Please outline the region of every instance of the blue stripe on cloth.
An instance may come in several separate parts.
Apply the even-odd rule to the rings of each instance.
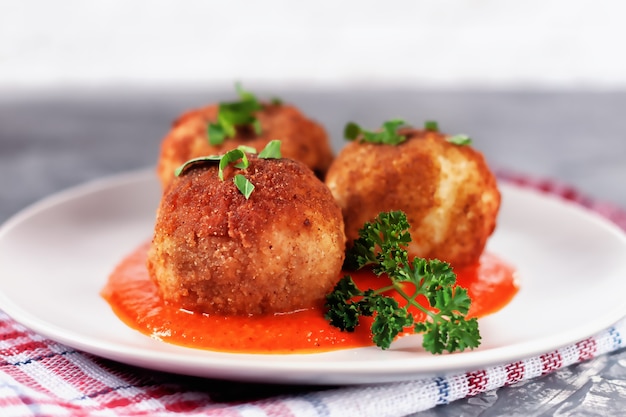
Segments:
[[[88,392],[81,396],[75,397],[69,401],[80,401],[88,399],[94,399],[98,397],[110,394],[114,392],[126,389],[141,388],[146,388],[155,384],[125,384],[107,387],[98,391]]]
[[[434,379],[435,384],[436,383],[439,395],[437,399],[437,404],[441,405],[442,404],[448,404],[449,402],[450,389],[449,384],[447,378],[438,377]]]
[[[5,356],[6,365],[7,364],[15,366],[19,366],[28,365],[34,362],[40,362],[40,361],[53,358],[57,356],[65,356],[70,354],[79,353],[75,350],[65,350],[60,352],[51,352],[44,355],[40,355],[23,361],[11,362],[7,361]]]
[[[613,347],[612,351],[623,346],[622,342],[623,342],[621,334],[615,327],[612,327],[608,329],[610,335],[613,342]]]
[[[307,402],[312,405],[314,409],[318,416],[323,417],[330,417],[330,411],[327,405],[323,400],[313,393],[309,393],[298,397],[299,400],[303,400]]]

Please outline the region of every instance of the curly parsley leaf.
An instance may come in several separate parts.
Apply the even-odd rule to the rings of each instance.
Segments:
[[[447,262],[417,258],[410,262],[405,247],[411,240],[408,220],[402,211],[381,213],[373,222],[366,223],[359,233],[359,237],[347,255],[347,262],[358,268],[371,265],[375,274],[388,276],[389,284],[376,290],[368,289],[364,291],[358,288],[350,276],[345,276],[327,296],[325,316],[332,325],[346,331],[355,331],[361,316],[375,316],[371,329],[374,344],[386,350],[398,334],[408,328],[423,334],[423,348],[432,353],[452,352],[478,347],[481,339],[476,318],[466,319],[471,302],[466,290],[456,285],[456,276]],[[408,308],[414,308],[426,314],[426,321],[416,322]],[[403,306],[385,293],[392,290],[399,294],[407,302]],[[403,283],[412,283],[414,288],[413,293],[408,293]],[[418,297],[426,299],[429,305],[425,306],[417,302]]]
[[[337,283],[333,292],[328,295],[326,304],[329,308],[326,317],[332,325],[350,332],[354,330],[358,324],[358,318],[362,313],[362,309],[357,302],[350,301],[354,296],[361,296],[364,294],[358,289],[350,276],[346,276]]]
[[[424,332],[423,341],[423,346],[426,350],[431,352],[456,351],[462,351],[468,348],[472,349],[480,345],[480,338],[476,339],[474,335],[479,333],[478,323],[475,317],[469,320],[464,320],[455,315],[447,321],[435,322],[425,322],[415,324],[415,332]]]
[[[237,126],[251,126],[257,135],[262,134],[262,128],[260,123],[254,114],[263,107],[254,94],[244,90],[239,83],[236,83],[236,90],[241,100],[232,102],[223,102],[219,104],[217,119],[216,123],[209,123],[207,129],[208,140],[211,145],[219,145],[223,143],[225,139],[235,137]]]
[[[375,295],[375,309],[376,313],[374,321],[371,327],[372,339],[376,345],[384,349],[389,347],[396,336],[403,331],[405,327],[412,325],[414,320],[412,315],[408,311],[406,307],[400,307],[397,301],[393,298],[379,295]]]
[[[367,222],[359,232],[359,238],[355,240],[352,248],[346,255],[346,264],[351,269],[358,269],[368,265],[373,265],[375,274],[389,273],[395,270],[398,262],[402,262],[408,256],[403,248],[412,240],[408,231],[409,225],[406,215],[401,211],[395,212],[381,213],[374,222]],[[383,249],[378,252],[377,248]]]
[[[344,138],[348,140],[354,140],[358,139],[362,142],[366,142],[380,144],[398,145],[406,140],[406,136],[400,135],[396,132],[399,128],[406,125],[405,121],[400,119],[393,119],[383,123],[381,127],[378,131],[369,131],[364,129],[354,122],[348,122],[344,128]]]

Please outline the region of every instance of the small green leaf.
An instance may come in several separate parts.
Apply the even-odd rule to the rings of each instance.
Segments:
[[[282,157],[281,150],[281,140],[271,140],[264,148],[259,154],[259,158],[268,159],[279,159]]]
[[[236,133],[235,125],[242,122],[239,114],[228,109],[223,109],[223,107],[218,115],[218,121],[219,125],[222,129],[227,137],[234,137]]]
[[[236,148],[250,154],[256,154],[257,152],[256,148],[249,146],[244,145],[240,145]]]
[[[238,189],[244,196],[248,200],[255,187],[245,176],[241,174],[234,175],[233,181]]]
[[[221,155],[212,155],[208,156],[205,156],[192,159],[187,161],[176,169],[174,173],[175,176],[180,176],[186,169],[192,165],[204,162],[210,161],[215,162],[219,162],[222,157]]]
[[[456,145],[463,146],[471,145],[472,141],[472,140],[469,136],[462,134],[458,134],[447,138],[447,141]]]
[[[223,171],[229,164],[238,162],[240,160],[242,161],[235,166],[238,168],[247,168],[249,164],[246,154],[243,150],[239,149],[234,149],[229,151],[223,155],[219,162],[219,168],[218,175],[221,180],[225,180],[224,179]]]
[[[397,133],[398,129],[406,123],[401,119],[393,119],[383,123],[379,131],[369,131],[362,128],[357,124],[353,122],[348,122],[344,128],[344,137],[348,140],[357,140],[360,136],[360,141],[378,144],[396,145],[405,141],[406,137]]]
[[[243,102],[244,101],[256,101],[256,97],[251,93],[243,89],[243,88],[240,82],[236,82],[235,84],[235,88],[237,93]]]
[[[424,129],[428,131],[439,132],[439,129],[437,121],[431,120],[429,120],[424,123]]]
[[[361,132],[361,128],[356,123],[352,122],[348,122],[344,128],[344,138],[350,140],[355,140]]]
[[[217,123],[209,123],[207,131],[210,145],[219,145],[223,143],[225,139],[234,137],[236,135],[238,126],[251,126],[254,130],[255,134],[260,135],[262,132],[262,127],[259,121],[253,114],[263,108],[255,96],[251,93],[244,90],[238,82],[235,87],[241,101],[229,102],[223,102],[219,104],[217,119]]]
[[[259,120],[258,119],[254,119],[252,122],[253,129],[256,135],[261,135],[262,131],[262,126]]]
[[[255,148],[249,146],[243,145],[239,145],[236,149],[241,151],[244,152],[244,156],[241,161],[236,164],[235,165],[236,168],[243,169],[247,168],[249,166],[249,162],[245,153],[256,154],[257,152]]]
[[[249,160],[246,153],[256,153],[256,149],[242,145],[237,148],[229,151],[222,155],[214,155],[195,158],[188,161],[183,164],[175,170],[175,175],[180,176],[192,165],[203,163],[218,163],[218,177],[224,182],[224,169],[230,164],[234,164],[235,168],[246,169],[249,165]],[[254,185],[241,174],[236,174],[233,180],[239,191],[248,199],[254,189]]]
[[[392,128],[385,126],[386,131],[387,129],[388,136],[383,143],[394,145],[398,145],[406,140],[406,136],[397,134],[397,130],[405,123],[400,121],[397,123],[393,123],[388,126],[392,126]]]
[[[391,119],[391,120],[383,122],[382,126],[384,131],[391,135],[396,133],[397,129],[406,124],[405,120],[399,119]]]
[[[219,145],[223,143],[225,138],[226,138],[226,134],[224,130],[221,125],[217,124],[209,123],[207,130],[207,134],[210,144],[214,146]]]

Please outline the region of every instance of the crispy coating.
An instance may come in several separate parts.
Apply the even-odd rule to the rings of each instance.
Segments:
[[[397,146],[352,142],[341,151],[329,169],[325,182],[343,210],[348,246],[358,237],[358,232],[365,222],[373,220],[381,211],[404,210],[411,226],[410,231],[413,240],[408,247],[409,257],[437,258],[449,262],[455,266],[464,266],[477,261],[496,225],[496,218],[500,203],[500,195],[495,178],[486,163],[482,154],[471,147],[455,145],[447,141],[445,135],[435,132],[412,129],[406,129],[398,133],[408,136],[407,140]]]
[[[162,142],[160,154],[157,164],[157,172],[164,189],[174,176],[175,169],[190,159],[201,156],[222,154],[241,145],[251,146],[259,151],[270,141],[276,139],[281,140],[281,152],[284,157],[301,161],[314,171],[320,178],[324,176],[333,158],[333,154],[327,134],[321,125],[305,117],[296,107],[284,104],[263,104],[263,109],[255,114],[261,125],[263,131],[257,136],[249,126],[239,127],[235,137],[226,139],[221,145],[210,145],[207,135],[207,124],[217,121],[218,105],[214,104],[203,108],[190,111],[184,114],[175,121],[171,130]]]
[[[175,177],[164,194],[158,210],[154,236],[148,256],[148,270],[153,280],[157,283],[165,300],[192,311],[233,315],[250,315],[293,311],[321,304],[339,279],[345,251],[344,226],[341,211],[326,186],[302,163],[287,159],[260,159],[250,155],[250,166],[244,170],[228,166],[223,182],[219,178],[216,164],[195,165],[179,177]],[[255,187],[248,200],[237,190],[231,179],[237,174],[243,174]]]

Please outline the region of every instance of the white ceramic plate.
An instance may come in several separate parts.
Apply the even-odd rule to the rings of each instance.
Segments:
[[[108,275],[123,256],[150,237],[160,189],[152,172],[136,172],[91,183],[50,197],[16,215],[0,229],[0,308],[20,323],[40,334],[78,349],[125,363],[160,370],[205,377],[307,384],[334,384],[394,381],[477,369],[544,353],[587,337],[611,325],[626,315],[626,237],[618,228],[582,208],[530,190],[502,184],[503,202],[497,230],[489,244],[489,249],[518,267],[521,289],[510,304],[497,313],[479,320],[484,342],[478,350],[435,356],[421,351],[419,335],[403,338],[386,352],[373,347],[304,355],[258,355],[218,353],[175,346],[146,337],[123,324],[99,295]]]

